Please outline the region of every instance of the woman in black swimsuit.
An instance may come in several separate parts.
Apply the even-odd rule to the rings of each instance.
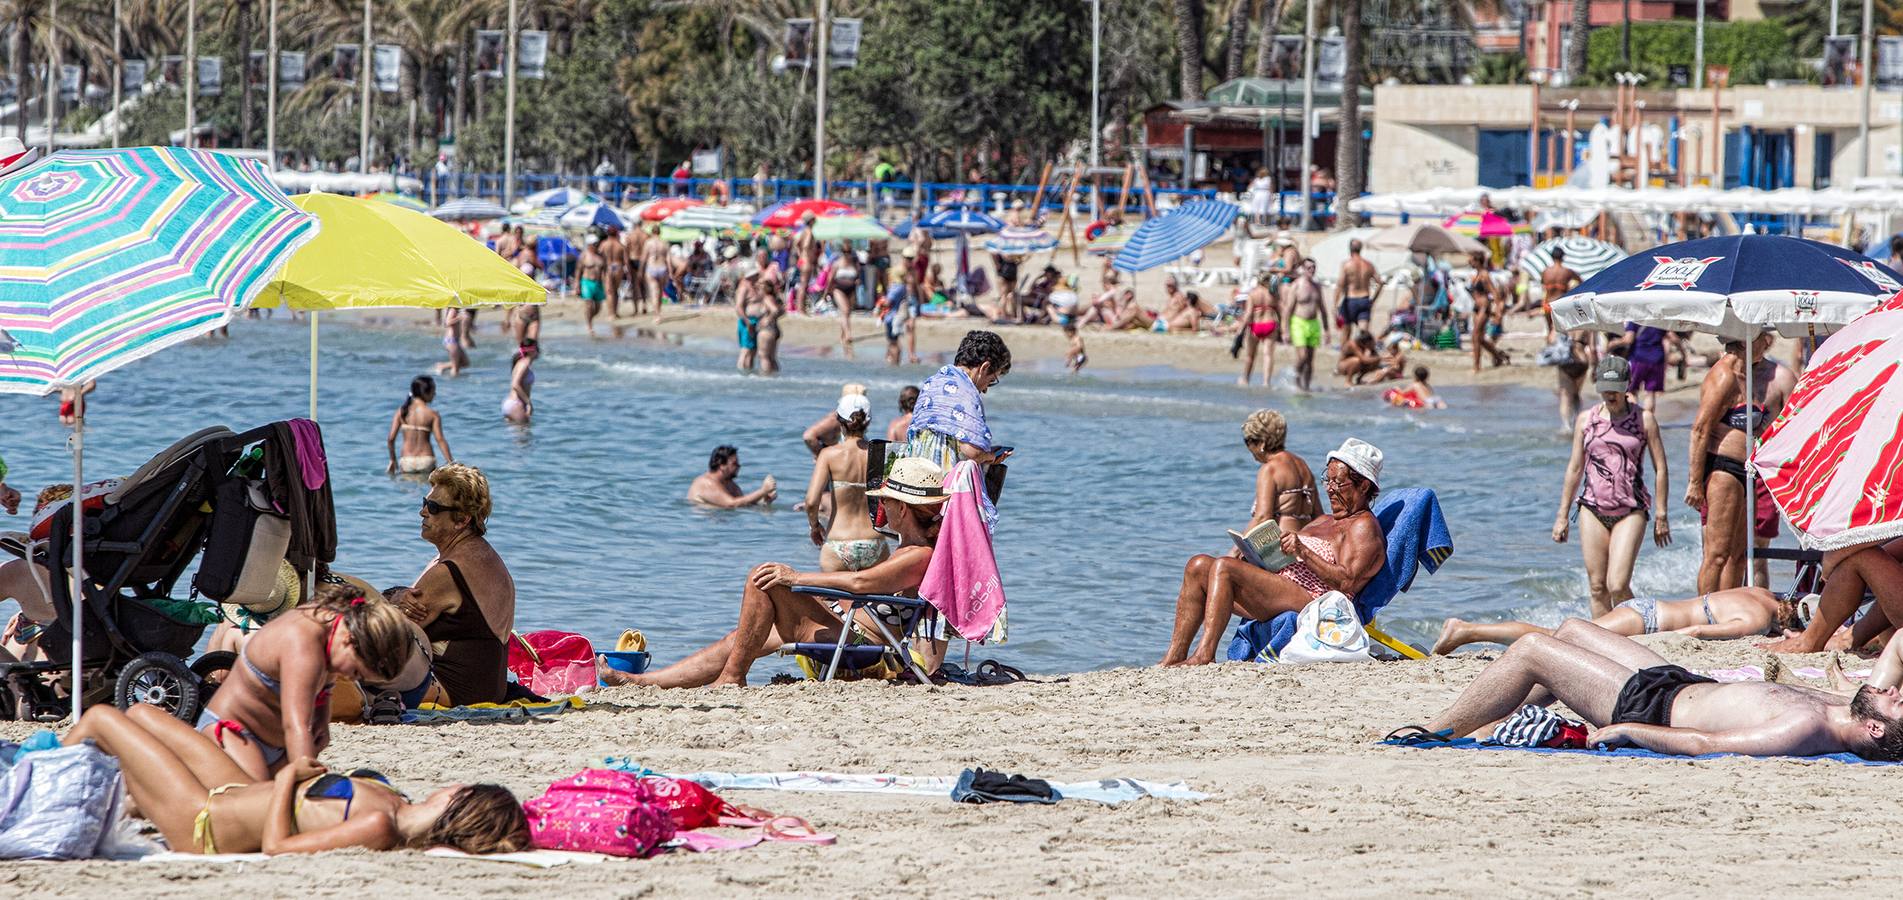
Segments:
[[[507,651],[504,641],[514,626],[515,588],[506,566],[484,536],[491,505],[488,481],[477,468],[452,463],[433,472],[420,514],[422,536],[437,548],[437,556],[411,587],[393,589],[389,594],[411,620],[421,625],[435,651],[433,670],[438,684],[456,706],[505,700]]]
[[[1755,440],[1779,413],[1795,379],[1787,369],[1764,356],[1776,338],[1771,332],[1759,335],[1750,346],[1753,389],[1749,403],[1744,397],[1746,344],[1742,341],[1727,341],[1723,355],[1707,373],[1701,387],[1700,404],[1691,432],[1687,504],[1700,511],[1703,523],[1703,558],[1698,577],[1698,590],[1703,594],[1744,584],[1747,533],[1746,460],[1753,448],[1746,443],[1747,427]],[[1776,512],[1760,487],[1757,508],[1751,511],[1753,537],[1776,534]]]

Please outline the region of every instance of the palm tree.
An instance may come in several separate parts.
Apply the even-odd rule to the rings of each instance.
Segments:
[[[1261,28],[1258,36],[1257,55],[1254,73],[1257,78],[1265,78],[1269,76],[1274,54],[1274,40],[1288,0],[1262,0],[1262,11]]]
[[[1565,68],[1568,84],[1578,85],[1584,80],[1586,72],[1587,43],[1590,26],[1589,12],[1591,4],[1586,0],[1571,0],[1571,22],[1569,34],[1569,42],[1566,48]]]
[[[1363,186],[1362,164],[1363,154],[1362,132],[1359,113],[1359,92],[1365,65],[1361,18],[1362,0],[1337,0],[1337,10],[1344,43],[1344,72],[1337,130],[1336,175],[1337,187],[1335,228],[1342,229],[1353,227],[1356,219],[1346,213],[1346,200],[1360,196]]]
[[[1248,30],[1250,21],[1251,0],[1231,0],[1227,18],[1227,30],[1225,52],[1224,80],[1228,81],[1241,77],[1246,54]]]
[[[1179,61],[1179,93],[1182,100],[1200,100],[1203,96],[1202,84],[1203,76],[1203,0],[1174,0],[1174,20]]]

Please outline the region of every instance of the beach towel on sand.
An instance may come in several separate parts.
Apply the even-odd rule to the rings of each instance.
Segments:
[[[1571,749],[1536,747],[1514,747],[1466,738],[1460,738],[1445,742],[1425,742],[1406,746],[1413,749],[1448,748],[1466,750],[1513,751],[1552,754],[1564,754],[1636,759],[1691,760],[1711,760],[1731,757],[1752,758],[1743,754],[1727,753],[1715,753],[1692,756],[1666,754],[1635,747],[1622,747],[1615,749]],[[1817,760],[1867,766],[1886,766],[1903,765],[1903,761],[1881,761],[1869,760],[1850,753],[1835,753],[1803,757],[1787,756],[1757,758],[1808,761]],[[1383,742],[1393,746],[1404,746],[1396,741]]]
[[[946,482],[950,495],[943,507],[943,521],[931,560],[919,590],[919,596],[940,611],[946,622],[960,635],[973,640],[1005,641],[1005,596],[993,551],[991,537],[982,508],[984,493],[976,463],[966,460],[954,466]]]
[[[1362,622],[1370,622],[1398,593],[1408,591],[1420,567],[1432,574],[1453,554],[1453,539],[1433,490],[1422,488],[1402,488],[1382,492],[1371,507],[1384,532],[1388,551],[1383,567],[1353,599]],[[1241,620],[1225,657],[1231,661],[1264,660],[1264,650],[1274,651],[1267,658],[1272,659],[1288,642],[1296,631],[1297,613],[1285,612],[1270,620]]]

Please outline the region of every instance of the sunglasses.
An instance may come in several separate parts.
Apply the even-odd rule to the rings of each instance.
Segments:
[[[423,499],[423,508],[428,514],[435,515],[439,515],[443,513],[456,511],[455,507],[442,504],[432,500],[427,497]]]

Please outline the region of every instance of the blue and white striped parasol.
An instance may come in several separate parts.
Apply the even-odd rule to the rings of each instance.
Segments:
[[[508,215],[508,211],[498,204],[485,200],[465,197],[452,200],[428,213],[439,220],[452,221],[462,221],[501,218]]]
[[[1022,226],[1009,226],[1000,231],[996,236],[985,241],[985,249],[1004,256],[1023,256],[1055,248],[1058,242],[1056,238],[1042,229]]]
[[[993,233],[1005,230],[1005,223],[979,210],[960,206],[938,210],[921,219],[918,224],[934,232],[973,234]]]
[[[1138,272],[1161,266],[1186,256],[1218,239],[1229,232],[1239,208],[1233,204],[1210,200],[1193,200],[1162,216],[1145,221],[1130,237],[1126,245],[1113,259],[1113,267],[1121,271]]]

